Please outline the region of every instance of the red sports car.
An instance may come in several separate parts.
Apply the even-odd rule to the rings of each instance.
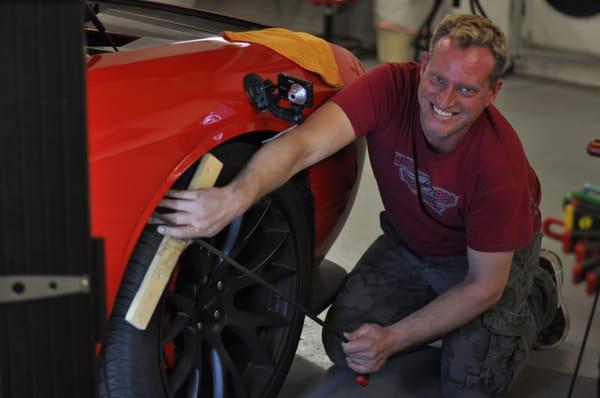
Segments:
[[[124,319],[162,238],[147,221],[168,189],[186,187],[199,159],[209,151],[225,165],[215,185],[227,183],[261,144],[298,123],[340,89],[325,82],[323,75],[299,65],[298,59],[264,45],[224,39],[219,32],[259,30],[265,27],[235,18],[163,4],[130,0],[91,2],[86,24],[87,52],[87,85],[92,234],[105,240],[106,264],[107,333],[98,355],[99,394],[103,397],[275,397],[292,361],[303,324],[303,314],[277,295],[193,243],[183,252],[147,327],[140,331]],[[364,142],[360,140],[294,177],[291,181],[255,204],[246,214],[209,241],[257,275],[300,302],[320,301],[311,307],[320,307],[333,295],[322,280],[322,260],[345,222],[356,192],[364,158]],[[325,50],[333,59],[342,83],[347,84],[365,71],[352,53],[328,43]],[[303,44],[298,43],[296,50],[303,56]]]

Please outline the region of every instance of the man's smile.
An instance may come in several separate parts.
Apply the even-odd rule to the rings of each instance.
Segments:
[[[451,112],[445,111],[441,109],[436,107],[435,105],[431,104],[433,110],[435,114],[444,118],[448,118],[457,113],[455,112]]]

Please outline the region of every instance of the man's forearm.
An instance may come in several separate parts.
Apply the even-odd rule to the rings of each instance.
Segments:
[[[389,327],[393,341],[393,352],[397,353],[411,347],[431,341],[465,324],[489,308],[499,300],[501,292],[496,292],[492,294],[476,284],[465,280],[442,294],[426,306]]]
[[[292,137],[283,136],[262,146],[246,166],[232,182],[229,188],[239,201],[237,206],[240,214],[263,196],[282,185],[306,166],[302,163],[303,155],[303,149],[299,140]]]
[[[293,175],[315,163],[329,156],[350,143],[355,139],[354,129],[345,113],[335,103],[326,103],[313,114],[300,126],[261,147],[242,171],[234,180],[230,187],[236,195],[243,195],[239,202],[240,208],[247,207],[266,194],[276,189],[290,179]]]

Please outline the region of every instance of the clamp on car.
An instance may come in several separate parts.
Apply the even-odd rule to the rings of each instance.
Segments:
[[[312,83],[283,73],[278,74],[277,86],[270,79],[262,79],[257,73],[249,73],[244,78],[244,88],[250,102],[258,110],[263,111],[267,109],[275,116],[293,123],[298,124],[304,121],[303,108],[313,106],[313,87]],[[282,99],[287,101],[291,107],[283,107],[279,105]]]

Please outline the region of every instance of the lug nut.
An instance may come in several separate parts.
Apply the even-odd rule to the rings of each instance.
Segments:
[[[196,325],[198,331],[202,331],[203,330],[203,326],[202,322],[198,322]]]
[[[213,314],[214,319],[217,320],[219,319],[221,315],[219,310],[215,310]]]
[[[207,284],[209,280],[208,275],[205,275],[202,280],[202,282],[205,286]]]
[[[224,285],[222,281],[218,281],[216,286],[218,291],[222,291],[224,287]]]

